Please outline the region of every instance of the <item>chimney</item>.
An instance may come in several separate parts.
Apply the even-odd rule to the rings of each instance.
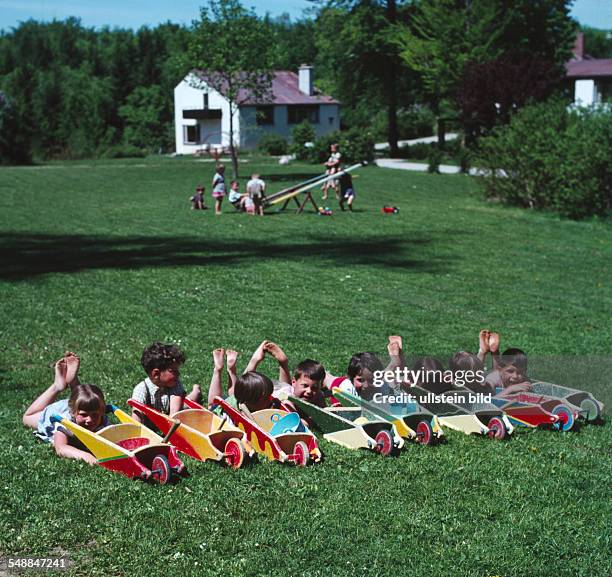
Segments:
[[[308,65],[302,64],[299,69],[299,81],[298,85],[301,92],[310,96],[313,95],[313,67]]]
[[[583,60],[584,56],[584,34],[581,32],[579,32],[576,37],[575,42],[573,49],[573,59],[578,61]]]

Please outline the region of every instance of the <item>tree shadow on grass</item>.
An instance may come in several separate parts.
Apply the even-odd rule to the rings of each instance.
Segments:
[[[323,266],[335,266],[360,265],[425,272],[444,272],[446,265],[445,259],[423,255],[423,249],[433,241],[425,238],[408,239],[402,236],[387,237],[339,237],[329,238],[315,235],[305,236],[293,242],[276,239],[269,240],[253,239],[199,239],[197,243],[189,236],[162,237],[158,236],[133,236],[125,237],[0,233],[0,255],[4,264],[0,271],[0,279],[11,281],[25,280],[51,273],[70,273],[84,270],[107,269],[135,269],[147,267],[221,266],[241,264],[254,264],[272,260],[315,261]]]

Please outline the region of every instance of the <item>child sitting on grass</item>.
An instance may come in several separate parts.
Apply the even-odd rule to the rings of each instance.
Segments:
[[[198,185],[196,189],[196,194],[190,197],[190,200],[192,204],[192,210],[199,210],[208,209],[205,205],[204,192],[205,188],[201,185]]]
[[[230,183],[229,202],[239,211],[246,211],[246,202],[248,198],[248,194],[244,193],[245,194],[240,193],[239,189],[239,185],[238,181],[234,180]]]
[[[185,363],[185,354],[175,345],[156,342],[145,348],[141,357],[141,364],[147,374],[147,378],[135,386],[131,398],[157,410],[165,414],[172,414],[182,409],[185,390],[179,379],[180,375],[180,367]],[[196,384],[188,396],[190,400],[198,401],[201,393],[200,386]],[[132,417],[139,422],[146,422],[144,416],[138,410],[133,410]]]
[[[23,417],[23,425],[36,429],[35,435],[45,442],[53,443],[57,455],[66,458],[80,459],[90,464],[94,464],[98,461],[71,433],[59,424],[50,422],[52,416],[59,415],[91,431],[96,431],[108,425],[105,410],[106,406],[102,391],[96,385],[81,384],[78,379],[80,360],[73,352],[67,352],[64,357],[57,361],[54,368],[55,376],[53,384],[30,404]],[[56,400],[57,396],[69,387],[71,391],[69,399]]]

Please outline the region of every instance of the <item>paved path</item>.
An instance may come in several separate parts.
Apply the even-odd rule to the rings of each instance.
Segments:
[[[404,140],[398,141],[398,147],[400,148],[411,145],[415,144],[437,142],[437,136],[428,136],[430,137],[425,137],[408,140]],[[377,151],[387,150],[389,146],[387,142],[377,143],[374,146]],[[460,136],[456,133],[447,133],[445,136],[445,140],[454,140]]]
[[[375,160],[376,164],[381,167],[405,170],[426,172],[428,169],[428,163],[412,162],[401,159],[387,158],[380,158]],[[405,146],[420,143],[429,143],[437,141],[437,136],[431,136],[410,140],[398,141],[398,146],[401,148]],[[460,172],[460,167],[452,165],[439,165],[439,172],[446,174],[456,174]],[[379,151],[388,149],[388,143],[376,143],[375,150]],[[453,140],[457,138],[459,134],[453,133],[448,133],[445,140]],[[469,172],[470,175],[474,175],[479,174],[478,169],[472,168]]]

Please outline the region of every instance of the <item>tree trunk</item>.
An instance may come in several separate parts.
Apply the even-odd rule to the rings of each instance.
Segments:
[[[236,150],[234,146],[234,125],[233,121],[234,109],[234,104],[230,101],[229,111],[230,109],[229,128],[229,148],[232,166],[232,176],[233,180],[238,180],[239,176],[238,169],[238,160]]]
[[[387,104],[388,118],[388,135],[389,151],[391,156],[396,156],[398,152],[397,110],[397,101],[396,78],[398,69],[395,54],[385,59],[384,81]],[[396,4],[396,0],[387,0],[387,20],[391,25],[395,24],[397,17]]]

